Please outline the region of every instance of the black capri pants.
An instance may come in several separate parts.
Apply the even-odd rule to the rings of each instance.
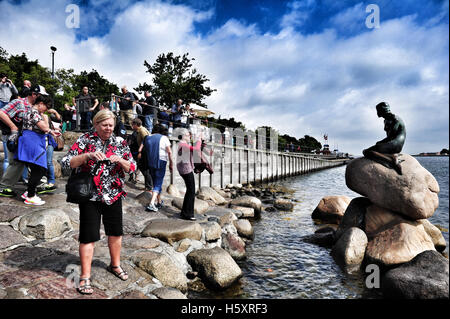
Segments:
[[[85,203],[79,204],[80,216],[79,242],[83,244],[91,243],[100,240],[100,224],[103,216],[103,223],[106,236],[123,236],[122,211],[122,201],[120,197],[117,201],[110,205],[101,202],[93,201],[89,201]]]
[[[186,217],[194,217],[195,197],[195,181],[194,174],[195,173],[191,172],[190,173],[182,175],[180,174],[184,181],[186,186],[186,190],[181,211],[181,216]]]

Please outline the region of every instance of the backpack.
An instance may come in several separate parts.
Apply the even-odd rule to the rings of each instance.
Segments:
[[[137,157],[139,149],[139,146],[137,140],[137,132],[134,131],[132,134],[127,137],[127,142],[129,146],[131,154],[132,154],[134,158]]]
[[[117,117],[117,123],[114,129],[114,133],[115,135],[123,138],[126,139],[127,133],[126,129],[123,123],[120,118],[121,117]]]

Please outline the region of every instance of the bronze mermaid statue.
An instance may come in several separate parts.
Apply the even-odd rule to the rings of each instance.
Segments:
[[[375,145],[363,150],[363,155],[367,158],[375,161],[387,167],[395,170],[400,175],[402,175],[402,170],[400,164],[403,161],[398,158],[404,144],[406,136],[406,132],[405,125],[401,118],[391,112],[389,104],[385,102],[382,102],[376,105],[377,115],[384,118],[384,127],[387,137],[380,141],[376,142]]]

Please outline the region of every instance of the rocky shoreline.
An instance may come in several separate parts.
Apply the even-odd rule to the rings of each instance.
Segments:
[[[183,299],[221,293],[234,286],[244,276],[238,264],[245,263],[247,245],[254,240],[253,221],[258,220],[265,211],[292,211],[295,203],[291,190],[272,184],[255,187],[251,185],[228,185],[225,189],[205,187],[199,189],[196,196],[195,212],[196,222],[179,219],[183,195],[173,184],[162,194],[165,206],[157,212],[146,212],[144,208],[150,200],[149,193],[144,191],[142,178],[137,184],[126,183],[128,198],[123,201],[124,219],[124,233],[122,253],[122,265],[131,276],[125,283],[105,270],[110,260],[106,237],[102,230],[102,238],[96,245],[92,270],[93,296],[82,296],[74,288],[80,271],[78,249],[78,206],[66,202],[64,187],[66,182],[59,167],[55,164],[58,190],[54,193],[41,196],[48,202],[44,207],[31,207],[24,205],[20,199],[0,198],[0,298],[27,299]],[[439,188],[433,176],[410,157],[406,157],[403,177],[392,175],[392,171],[364,159],[356,159],[346,167],[346,182],[348,187],[363,196],[352,199],[345,196],[329,196],[322,199],[311,216],[320,226],[312,236],[303,237],[305,241],[330,248],[330,255],[346,273],[365,272],[366,282],[374,274],[366,270],[375,265],[381,271],[374,288],[380,288],[384,298],[448,298],[448,256],[442,257],[447,245],[440,229],[427,220],[434,212],[438,204],[436,200]]]
[[[366,288],[380,288],[384,298],[429,299],[449,299],[449,265],[448,256],[442,253],[446,248],[446,242],[440,229],[428,221],[438,206],[439,185],[433,176],[412,157],[406,154],[401,154],[403,175],[399,175],[394,171],[365,158],[355,159],[346,166],[346,183],[349,188],[363,196],[352,199],[345,196],[329,196],[322,199],[312,214],[312,218],[319,223],[331,223],[321,227],[312,235],[305,239],[310,242],[331,248],[331,255],[339,266],[347,273],[363,271],[366,277]]]
[[[101,240],[96,244],[92,269],[92,284],[95,292],[89,296],[80,295],[74,288],[80,272],[78,248],[78,205],[67,203],[64,188],[66,180],[57,169],[57,192],[41,196],[48,203],[41,207],[28,207],[18,198],[0,198],[0,298],[27,299],[82,299],[87,298],[130,299],[187,299],[190,291],[198,293],[206,289],[222,291],[239,281],[243,274],[236,261],[246,260],[246,245],[254,239],[252,221],[259,218],[264,210],[262,200],[270,210],[292,210],[293,204],[285,197],[287,190],[275,186],[257,187],[238,185],[229,185],[224,189],[203,187],[198,190],[195,207],[196,222],[179,219],[179,215],[183,194],[172,184],[162,195],[164,207],[157,212],[147,212],[144,208],[150,200],[150,193],[143,191],[142,180],[136,185],[127,183],[126,188],[128,195],[123,202],[123,216],[124,234],[122,252],[122,266],[129,274],[128,281],[122,281],[105,271],[110,259],[105,233],[102,225]]]

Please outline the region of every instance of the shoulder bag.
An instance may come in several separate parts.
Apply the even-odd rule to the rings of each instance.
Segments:
[[[66,185],[66,192],[67,196],[66,201],[72,203],[80,204],[89,201],[94,193],[95,185],[93,181],[93,176],[90,171],[82,172],[77,168],[72,170],[71,175],[70,175]],[[103,152],[104,154],[109,143],[107,140],[103,148]],[[97,167],[102,163],[98,161],[94,170],[97,171]]]

